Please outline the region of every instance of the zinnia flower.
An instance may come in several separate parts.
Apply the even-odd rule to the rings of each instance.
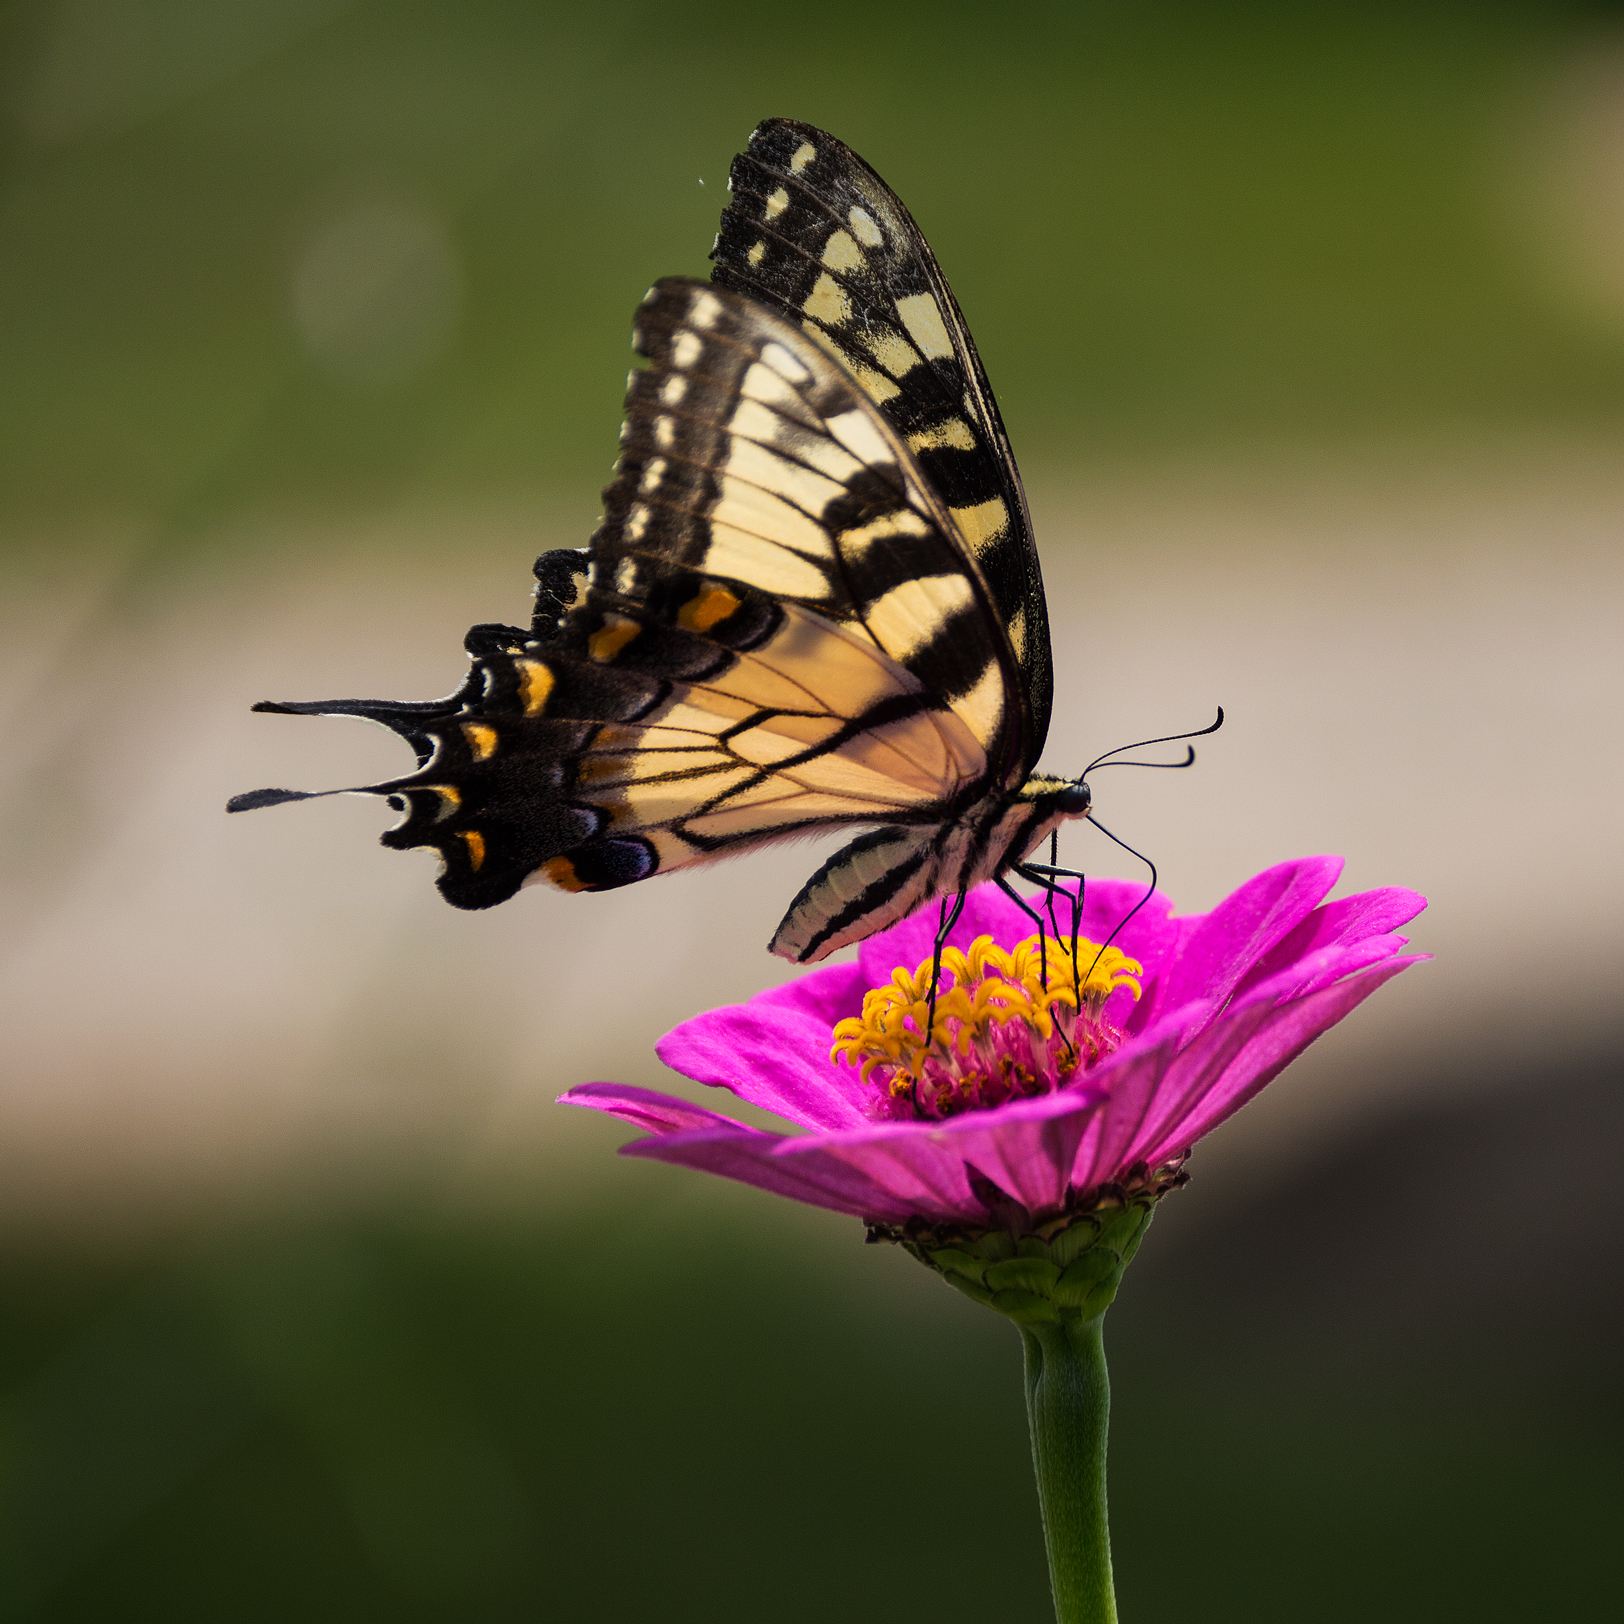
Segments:
[[[1245,1104],[1316,1038],[1418,957],[1395,931],[1426,905],[1416,892],[1393,887],[1325,903],[1342,861],[1327,856],[1285,863],[1254,878],[1206,915],[1177,916],[1157,892],[1102,954],[1098,949],[1144,893],[1125,881],[1088,883],[1075,968],[1069,954],[1069,929],[1040,943],[1029,916],[993,885],[972,892],[950,938],[933,1017],[928,1006],[935,916],[922,913],[861,944],[857,958],[682,1023],[657,1048],[672,1069],[779,1115],[800,1132],[770,1133],[664,1093],[603,1082],[570,1089],[560,1102],[595,1107],[651,1133],[622,1152],[686,1165],[906,1232],[999,1229],[1040,1233],[1112,1192],[1157,1193],[1182,1179],[1179,1168],[1195,1143]]]
[[[1173,916],[1167,899],[1117,881],[1090,883],[1076,933],[1032,932],[1033,916],[992,885],[970,894],[935,975],[933,918],[915,917],[861,944],[858,958],[683,1023],[658,1046],[668,1066],[784,1117],[798,1133],[768,1133],[664,1093],[600,1082],[561,1095],[650,1131],[622,1152],[683,1164],[865,1219],[871,1239],[895,1240],[965,1294],[1011,1318],[1022,1334],[1033,1457],[1058,1624],[1116,1624],[1105,1489],[1109,1396],[1102,1322],[1161,1195],[1184,1181],[1183,1164],[1194,1144],[1256,1094],[1312,1041],[1417,958],[1396,930],[1426,906],[1420,895],[1394,887],[1325,903],[1343,865],[1328,856],[1283,864],[1254,878],[1207,915]]]

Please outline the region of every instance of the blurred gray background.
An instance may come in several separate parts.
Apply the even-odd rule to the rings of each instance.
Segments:
[[[344,798],[227,820],[236,790],[362,782],[401,770],[404,747],[360,723],[248,715],[257,698],[433,697],[457,686],[469,623],[524,620],[535,553],[587,540],[614,448],[631,310],[656,275],[704,272],[731,156],[768,113],[817,121],[862,151],[909,203],[955,285],[1023,463],[1049,583],[1058,683],[1047,765],[1065,772],[1122,741],[1230,718],[1191,773],[1101,775],[1101,820],[1155,859],[1178,907],[1204,910],[1260,867],[1315,850],[1346,854],[1345,890],[1406,883],[1432,898],[1413,936],[1432,953],[1201,1149],[1113,1313],[1116,1535],[1126,1618],[1525,1618],[1574,1612],[1607,1594],[1619,1504],[1617,1099],[1624,453],[1624,19],[1601,5],[822,7],[344,3],[340,0],[17,0],[0,7],[0,1270],[0,1605],[27,1617],[320,1617],[1043,1618],[1046,1601],[1013,1335],[844,1221],[611,1155],[623,1132],[550,1102],[595,1077],[672,1087],[651,1046],[676,1021],[793,973],[762,947],[819,851],[801,846],[595,898],[530,891],[489,915],[446,909],[424,858],[379,850],[386,807]],[[1078,830],[1066,860],[1123,873],[1105,841]]]

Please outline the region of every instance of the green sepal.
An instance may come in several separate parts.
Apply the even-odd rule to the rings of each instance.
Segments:
[[[1052,1322],[1054,1315],[1053,1303],[1048,1298],[1026,1290],[1015,1288],[997,1291],[993,1295],[989,1306],[1021,1325],[1033,1325]]]
[[[1001,1229],[993,1229],[981,1233],[969,1242],[969,1247],[976,1255],[988,1261],[1000,1261],[1016,1256],[1016,1238]]]
[[[1105,1245],[1095,1245],[1075,1258],[1060,1277],[1051,1294],[1056,1302],[1064,1307],[1082,1307],[1091,1293],[1114,1273],[1119,1273],[1125,1262],[1117,1252]]]
[[[1048,1299],[1061,1275],[1060,1267],[1048,1258],[1028,1255],[991,1265],[983,1277],[986,1284],[996,1290],[1008,1288],[1022,1288]]]
[[[943,1233],[917,1227],[910,1233],[871,1227],[871,1238],[895,1240],[967,1297],[1002,1313],[1019,1325],[1066,1324],[1098,1317],[1113,1303],[1124,1270],[1143,1238],[1162,1190],[1139,1190],[1123,1198],[1110,1197],[1088,1211],[1067,1215],[1037,1231],[1015,1235],[1004,1229]]]
[[[954,1272],[945,1272],[942,1278],[965,1295],[984,1306],[995,1307],[995,1293],[987,1288],[978,1281]]]
[[[952,1246],[943,1246],[934,1251],[932,1261],[941,1272],[952,1272],[977,1281],[983,1279],[987,1265],[986,1259]]]

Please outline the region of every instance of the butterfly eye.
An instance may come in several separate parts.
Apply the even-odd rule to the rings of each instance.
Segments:
[[[1091,808],[1092,801],[1090,788],[1086,782],[1079,780],[1061,791],[1058,798],[1058,809],[1068,817],[1080,817],[1088,814]]]

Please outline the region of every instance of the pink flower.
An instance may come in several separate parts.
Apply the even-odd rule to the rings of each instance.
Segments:
[[[1417,893],[1393,887],[1325,903],[1342,861],[1324,856],[1286,863],[1255,877],[1207,915],[1176,916],[1158,892],[1100,956],[1095,951],[1144,893],[1125,881],[1089,882],[1076,970],[1052,933],[1040,949],[1030,919],[992,885],[971,893],[952,937],[933,1017],[926,1012],[935,912],[919,915],[861,944],[858,961],[818,970],[739,1005],[710,1011],[678,1026],[658,1047],[668,1066],[785,1118],[799,1133],[766,1132],[666,1094],[603,1082],[570,1089],[560,1101],[600,1109],[649,1132],[622,1152],[683,1164],[880,1224],[1031,1227],[1089,1206],[1104,1187],[1166,1188],[1194,1143],[1244,1105],[1312,1041],[1418,958],[1395,930],[1426,907]]]

